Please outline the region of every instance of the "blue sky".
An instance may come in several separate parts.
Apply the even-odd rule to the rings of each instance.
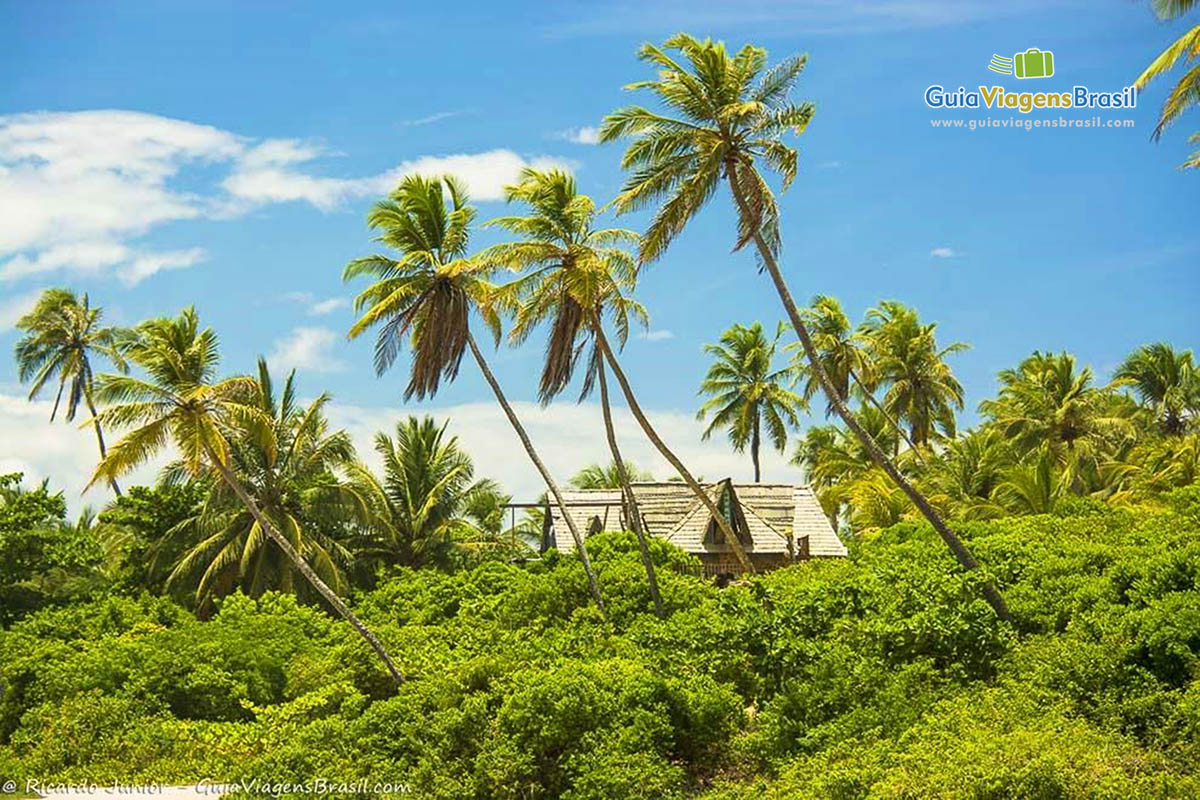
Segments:
[[[399,414],[404,368],[377,380],[370,367],[370,341],[344,341],[352,316],[339,272],[348,259],[372,252],[364,212],[406,166],[453,169],[470,181],[484,218],[502,213],[498,190],[522,163],[561,163],[574,168],[584,191],[606,202],[620,187],[619,147],[589,144],[586,129],[632,97],[620,87],[649,73],[634,57],[636,46],[679,30],[765,45],[775,57],[804,50],[811,59],[796,96],[816,102],[817,115],[801,142],[801,176],[782,200],[785,269],[795,295],[835,294],[855,318],[882,297],[903,300],[937,323],[942,339],[972,344],[952,365],[969,392],[966,419],[995,386],[995,373],[1036,349],[1069,349],[1103,375],[1138,344],[1160,339],[1194,347],[1200,291],[1194,219],[1200,176],[1178,171],[1195,118],[1186,118],[1155,145],[1148,140],[1167,82],[1150,87],[1133,110],[1102,113],[1136,122],[1123,129],[933,129],[931,118],[1019,117],[1014,111],[935,112],[922,102],[927,85],[1001,85],[1013,90],[1121,89],[1190,22],[1160,24],[1144,3],[923,0],[842,3],[819,0],[746,4],[745,10],[717,2],[527,3],[36,3],[2,0],[0,9],[0,348],[12,348],[14,316],[45,286],[66,284],[86,291],[117,321],[130,323],[193,303],[221,335],[228,370],[248,370],[259,353],[300,368],[303,391],[335,393],[335,419],[362,440]],[[748,460],[730,456],[723,442],[699,443],[695,391],[706,364],[700,348],[731,323],[779,319],[778,300],[747,254],[732,254],[732,210],[720,196],[643,279],[639,295],[651,310],[654,336],[630,342],[625,361],[645,404],[706,474],[748,472]],[[46,409],[24,404],[11,363],[0,361],[0,468],[50,476],[73,491],[92,454],[74,431],[33,427]],[[455,426],[482,466],[520,495],[537,489],[470,364],[426,409],[455,416]],[[553,466],[563,472],[603,456],[601,439],[579,438],[594,409],[561,403],[545,413],[522,405]],[[1021,81],[986,71],[991,54],[1011,55],[1030,46],[1054,51],[1057,75],[1044,81]],[[514,400],[533,401],[540,346],[495,354],[496,369]],[[659,467],[623,419],[634,457]],[[777,458],[767,476],[795,479]],[[638,228],[645,218],[629,217],[618,224]]]

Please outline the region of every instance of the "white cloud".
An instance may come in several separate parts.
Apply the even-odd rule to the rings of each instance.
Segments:
[[[518,501],[533,501],[545,488],[498,405],[483,402],[441,407],[371,407],[341,404],[335,401],[327,409],[332,427],[348,430],[363,460],[378,470],[379,461],[371,443],[376,431],[393,432],[395,423],[409,414],[431,414],[440,421],[450,419],[449,429],[472,456],[477,475],[495,478]],[[98,485],[81,494],[99,459],[92,429],[74,424],[48,423],[51,400],[27,402],[15,387],[0,391],[0,473],[24,472],[29,483],[49,477],[52,487],[61,490],[74,511],[86,504],[98,507],[112,497],[108,487]],[[561,485],[586,464],[610,461],[598,404],[557,404],[544,409],[535,403],[519,402],[512,404],[544,461]],[[740,481],[753,479],[749,454],[735,454],[722,436],[701,442],[701,426],[690,411],[647,409],[647,414],[662,437],[695,475],[711,481],[730,476]],[[664,481],[675,474],[650,443],[625,407],[614,407],[614,422],[624,456]],[[773,450],[763,448],[763,480],[785,482],[800,481],[799,471]],[[166,452],[122,481],[122,486],[153,483],[161,467],[173,456]],[[109,442],[119,439],[117,431],[108,433]]]
[[[948,247],[935,247],[930,251],[930,255],[934,257],[946,259],[958,257],[960,253]]]
[[[663,329],[651,330],[640,334],[638,337],[648,341],[662,341],[675,338],[675,335],[672,331]]]
[[[340,371],[346,368],[346,364],[334,356],[332,352],[340,337],[331,329],[319,327],[297,327],[287,336],[276,340],[267,360],[273,370],[284,373],[293,369],[320,372],[331,372]]]
[[[349,306],[349,300],[335,297],[313,303],[309,309],[309,314],[315,316],[326,315],[338,309],[344,308]]]
[[[450,419],[448,432],[457,436],[474,460],[477,476],[494,478],[518,501],[532,501],[546,488],[496,403],[471,403],[438,408],[419,406],[382,408],[338,404],[335,400],[328,409],[332,426],[349,431],[362,459],[376,469],[380,466],[371,442],[376,431],[392,432],[396,423],[408,415],[431,415],[440,421]],[[578,470],[591,463],[610,461],[599,404],[557,404],[544,408],[535,403],[517,402],[512,404],[538,452],[556,480],[563,484]],[[749,453],[736,454],[722,436],[701,442],[702,425],[695,420],[694,411],[645,410],[659,434],[695,475],[711,481],[730,476],[738,480],[752,480],[753,473]],[[664,481],[676,476],[673,470],[651,445],[630,413],[623,407],[613,407],[614,424],[623,456]],[[764,481],[799,482],[801,473],[771,448],[762,449],[763,477]]]
[[[338,309],[349,307],[350,302],[347,298],[333,297],[321,300],[317,300],[311,292],[298,291],[285,294],[283,299],[305,305],[308,316],[323,316],[329,314]]]
[[[184,250],[166,251],[145,254],[138,257],[130,264],[119,271],[118,276],[127,285],[132,286],[161,271],[187,268],[204,259],[206,254],[203,248],[196,247]]]
[[[569,129],[556,133],[555,138],[583,145],[594,145],[599,144],[599,128],[594,126],[584,126],[582,127]]]
[[[186,267],[204,258],[198,247],[159,251],[138,241],[164,224],[186,220],[230,218],[267,204],[303,201],[325,212],[353,199],[386,193],[406,173],[454,174],[464,180],[476,201],[502,200],[504,185],[512,182],[524,166],[564,165],[562,160],[541,156],[528,159],[509,150],[429,156],[407,160],[379,174],[357,177],[328,177],[313,173],[314,161],[338,154],[317,143],[285,138],[254,139],[206,125],[133,111],[98,110],[74,112],[32,112],[0,116],[0,255],[0,280],[13,281],[39,274],[63,271],[92,275],[113,274],[131,285],[161,270]]]
[[[33,308],[42,291],[40,288],[32,291],[9,297],[0,300],[0,334],[15,327],[16,323],[22,316]]]
[[[108,485],[97,485],[82,493],[99,459],[96,439],[84,413],[73,423],[65,423],[60,419],[51,425],[49,418],[53,403],[51,399],[28,402],[23,395],[0,391],[0,442],[4,443],[0,451],[0,473],[24,472],[26,485],[33,485],[49,477],[52,489],[61,490],[73,513],[86,504],[98,509],[113,496]],[[166,451],[119,483],[123,486],[141,483],[153,483],[159,470],[171,459],[171,453]],[[106,437],[110,444],[120,436],[108,431]]]
[[[406,127],[417,126],[421,126],[464,115],[471,112],[463,110],[455,111],[443,111],[434,113],[424,117],[404,121],[399,124]]]

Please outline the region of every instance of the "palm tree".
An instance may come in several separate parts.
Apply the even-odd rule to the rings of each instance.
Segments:
[[[1006,471],[1004,480],[997,485],[994,493],[998,504],[1018,514],[1047,514],[1052,512],[1068,486],[1057,469],[1054,457],[1048,446],[1041,446],[1029,463],[1015,464]]]
[[[498,342],[501,324],[492,302],[494,287],[485,280],[495,265],[468,257],[470,228],[476,212],[469,204],[464,187],[452,177],[430,178],[410,174],[389,197],[375,205],[367,218],[370,228],[381,231],[376,240],[401,253],[399,260],[381,254],[359,259],[345,267],[344,281],[367,275],[375,280],[355,298],[355,309],[362,314],[348,334],[353,339],[381,323],[375,350],[375,368],[380,375],[392,366],[406,339],[411,339],[412,367],[404,398],[434,396],[442,378],[453,380],[468,347],[522,445],[556,501],[575,542],[597,607],[604,610],[599,584],[575,522],[567,510],[556,482],[544,465],[481,352],[470,329],[472,311],[478,313]]]
[[[446,566],[453,549],[497,542],[504,499],[494,481],[475,478],[472,460],[455,436],[446,436],[447,422],[439,426],[432,417],[411,416],[395,425],[394,437],[380,431],[375,438],[375,448],[383,461],[383,480],[377,489],[383,503],[378,541],[365,552],[384,563],[417,566],[432,564]]]
[[[607,465],[591,464],[578,471],[570,480],[569,485],[578,490],[621,489],[623,485],[621,477],[622,471],[632,481],[644,482],[653,480],[653,476],[648,472],[640,469],[633,462],[627,461],[619,467],[615,462],[611,462]]]
[[[1200,54],[1200,25],[1196,25],[1180,37],[1155,58],[1134,82],[1135,88],[1142,89],[1152,80],[1172,70],[1181,59],[1189,63]],[[1159,139],[1166,127],[1175,121],[1181,114],[1200,100],[1200,67],[1193,67],[1187,71],[1172,89],[1160,112],[1159,120],[1152,135],[1155,140]],[[1178,18],[1194,8],[1197,0],[1152,0],[1152,6],[1160,19],[1167,20]],[[1189,156],[1181,168],[1194,168],[1200,165],[1200,150]],[[1200,134],[1193,134],[1189,139],[1190,144],[1200,141]]]
[[[978,409],[1025,453],[1032,452],[1044,446],[1057,462],[1076,470],[1085,461],[1095,461],[1112,440],[1132,437],[1132,426],[1110,391],[1092,385],[1093,374],[1089,366],[1077,370],[1074,356],[1068,353],[1053,354],[1036,351],[1015,368],[999,372],[1001,387],[997,399],[983,401]]]
[[[775,354],[784,328],[781,322],[772,341],[768,341],[759,322],[748,327],[736,324],[722,334],[719,344],[705,345],[704,352],[716,357],[700,387],[700,393],[712,396],[696,415],[701,422],[711,414],[711,420],[701,436],[706,440],[718,429],[727,427],[730,440],[736,452],[743,452],[748,443],[754,470],[754,482],[762,480],[759,453],[764,423],[771,443],[780,454],[786,448],[788,427],[798,426],[797,411],[806,407],[803,399],[790,389],[795,381],[795,369],[790,365],[775,370]]]
[[[244,487],[235,472],[234,453],[238,440],[256,441],[265,449],[277,447],[272,418],[262,410],[258,384],[252,377],[240,376],[214,381],[219,359],[217,337],[210,328],[200,329],[195,309],[187,308],[176,318],[145,321],[136,330],[136,338],[128,347],[128,359],[147,373],[147,379],[126,375],[102,375],[96,389],[97,399],[112,406],[98,413],[99,420],[120,429],[130,429],[107,453],[95,470],[89,486],[100,480],[113,480],[144,463],[171,443],[180,455],[178,467],[194,477],[214,477],[224,482],[247,510],[261,532],[275,544],[334,610],[350,623],[379,656],[397,684],[404,679],[380,641],[322,579]]]
[[[826,295],[816,295],[809,306],[799,311],[811,330],[812,338],[826,372],[838,396],[845,402],[849,402],[852,388],[857,387],[865,397],[868,393],[864,385],[864,378],[869,382],[872,368],[869,355],[860,335],[852,330],[851,323],[837,299]],[[795,370],[803,381],[802,396],[806,402],[810,402],[820,388],[819,378],[798,358]],[[829,417],[836,413],[832,403],[827,403],[825,415]],[[789,345],[789,349],[794,349],[797,345]]]
[[[849,319],[837,299],[826,295],[816,295],[808,308],[799,310],[809,327],[815,347],[838,396],[848,403],[853,390],[887,418],[911,450],[924,464],[924,458],[916,448],[906,432],[884,409],[874,395],[875,385],[871,357],[861,332],[852,331]],[[815,373],[808,368],[802,348],[797,343],[788,346],[788,350],[795,351],[795,369],[804,382],[802,395],[807,403],[821,387]],[[825,415],[830,417],[837,413],[832,403],[827,401]],[[893,452],[898,452],[898,441]]]
[[[1143,346],[1128,356],[1115,372],[1115,381],[1132,386],[1140,401],[1154,416],[1157,423],[1166,434],[1173,436],[1183,435],[1200,412],[1200,371],[1194,366],[1192,351],[1176,352],[1172,346],[1163,341]]]
[[[834,425],[812,426],[797,443],[791,462],[802,470],[806,480],[814,489],[828,517],[836,524],[844,505],[849,505],[850,487],[869,471],[871,460],[860,439],[840,426]],[[892,450],[898,443],[897,429],[882,411],[871,407],[862,407],[855,412],[860,423],[880,446]]]
[[[955,517],[962,519],[985,519],[1004,515],[1004,509],[996,503],[994,497],[998,485],[1004,481],[1007,470],[1014,465],[1016,458],[1011,444],[1001,431],[992,426],[986,426],[950,441],[931,464],[923,484],[929,491],[931,499]]]
[[[875,396],[876,382],[870,353],[861,331],[853,331],[849,319],[837,299],[826,295],[816,295],[808,308],[799,309],[808,326],[817,352],[838,396],[848,404],[852,390],[868,402],[889,422],[922,464],[926,461],[904,429],[884,408]],[[795,351],[794,366],[798,375],[804,382],[802,396],[808,403],[820,388],[820,381],[807,364],[803,349],[798,342],[788,346],[788,351]],[[832,403],[827,401],[825,413],[827,418],[837,413]],[[899,453],[899,440],[890,452]]]
[[[95,415],[93,357],[104,357],[122,372],[127,368],[119,350],[120,330],[100,325],[103,309],[90,307],[88,295],[77,296],[72,290],[51,288],[43,292],[33,310],[21,317],[15,326],[26,333],[15,345],[19,381],[33,381],[28,399],[34,400],[51,381],[57,381],[57,393],[50,417],[53,423],[65,393],[67,403],[65,417],[68,422],[74,421],[80,401],[84,403],[89,411],[101,458],[107,454],[102,428]],[[115,480],[109,483],[115,494],[120,497],[121,491]]]
[[[613,425],[605,369],[596,342],[603,334],[601,319],[607,314],[615,322],[621,347],[627,339],[631,318],[646,322],[644,307],[626,296],[636,283],[636,266],[630,254],[618,245],[637,241],[636,233],[618,229],[594,229],[595,205],[589,196],[579,194],[574,178],[565,172],[525,169],[518,184],[505,188],[507,199],[528,205],[530,215],[502,217],[489,222],[521,237],[518,241],[500,244],[488,249],[481,257],[517,270],[528,269],[529,273],[506,287],[503,294],[516,315],[510,338],[516,343],[523,342],[537,325],[548,321],[551,328],[538,395],[544,405],[568,386],[589,334],[594,342],[580,399],[584,399],[598,383],[607,442],[618,473],[622,473],[624,465]],[[627,474],[621,482],[625,516],[636,537],[657,615],[664,615],[655,572],[636,499]]]
[[[648,262],[658,257],[715,193],[722,178],[728,183],[738,211],[736,250],[753,241],[761,265],[770,275],[812,369],[838,415],[869,452],[872,460],[898,485],[939,534],[965,570],[979,568],[973,555],[859,424],[829,378],[776,260],[781,245],[778,208],[772,190],[756,166],[761,162],[782,175],[785,190],[796,176],[797,152],[782,141],[786,133],[801,135],[814,114],[812,103],[793,103],[788,97],[806,62],[805,56],[792,56],[764,73],[768,55],[764,49],[748,45],[731,58],[723,44],[678,33],[662,47],[643,45],[638,55],[660,69],[658,79],[631,84],[630,89],[649,89],[678,117],[665,116],[640,107],[627,107],[607,116],[600,131],[601,142],[627,136],[634,138],[623,157],[622,166],[634,170],[615,202],[620,211],[632,211],[663,200],[642,240],[640,259]],[[1012,618],[993,582],[983,582],[984,595],[1000,618]],[[689,64],[685,67],[666,51],[677,50]]]
[[[869,310],[862,331],[871,354],[874,381],[887,388],[883,401],[884,410],[893,418],[907,422],[909,429],[908,439],[914,446],[927,445],[935,433],[952,440],[955,435],[956,425],[955,412],[964,408],[964,390],[945,362],[946,356],[967,349],[967,344],[957,343],[938,349],[934,324],[922,325],[915,311],[895,301],[883,301],[878,308]]]
[[[257,385],[245,402],[270,423],[270,437],[250,436],[236,428],[228,438],[231,469],[241,487],[326,585],[340,596],[348,587],[345,571],[352,555],[343,541],[352,530],[370,525],[373,496],[353,479],[362,471],[347,433],[330,431],[323,411],[331,396],[322,394],[304,408],[296,402],[294,372],[289,374],[277,395],[265,360],[259,359]],[[197,513],[173,531],[192,540],[168,578],[168,584],[194,585],[197,608],[208,609],[214,599],[238,589],[254,598],[272,589],[307,597],[308,585],[227,484],[213,481]],[[168,467],[167,478],[176,482],[188,479],[189,471],[183,463]]]

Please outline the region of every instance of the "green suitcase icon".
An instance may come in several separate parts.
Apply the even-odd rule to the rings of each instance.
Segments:
[[[1031,48],[1023,53],[1014,54],[1015,76],[1021,79],[1051,77],[1054,73],[1054,60],[1052,51],[1042,51],[1036,48]]]

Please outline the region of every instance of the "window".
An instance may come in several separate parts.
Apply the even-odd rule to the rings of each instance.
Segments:
[[[722,517],[729,523],[741,543],[745,546],[752,545],[744,515],[729,481],[725,481],[717,505]],[[704,538],[704,543],[714,545],[725,544],[725,537],[715,517],[709,521]]]

